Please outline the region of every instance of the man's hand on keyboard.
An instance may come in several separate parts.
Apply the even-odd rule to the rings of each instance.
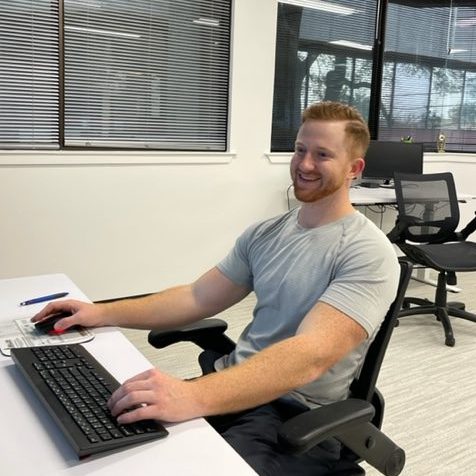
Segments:
[[[184,381],[164,373],[157,369],[150,369],[128,380],[117,390],[113,393],[108,403],[112,415],[117,417],[118,422],[124,424],[146,419],[152,419],[170,422],[175,422],[187,420],[201,416],[198,403],[193,391],[193,381]]]

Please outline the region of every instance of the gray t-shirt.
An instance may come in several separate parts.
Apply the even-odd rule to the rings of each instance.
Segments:
[[[218,265],[219,270],[236,284],[247,286],[255,292],[257,301],[252,320],[242,333],[232,354],[219,360],[215,364],[217,370],[239,363],[268,346],[295,335],[299,325],[310,309],[319,301],[325,302],[338,309],[359,323],[366,331],[369,338],[317,380],[293,391],[291,395],[311,407],[347,398],[349,385],[359,369],[366,352],[388,309],[396,294],[399,275],[399,267],[396,254],[391,244],[380,229],[358,211],[337,221],[315,228],[304,228],[298,224],[298,208],[278,217],[252,225],[238,239],[233,249]]]

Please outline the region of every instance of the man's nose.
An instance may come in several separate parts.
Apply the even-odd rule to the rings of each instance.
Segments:
[[[310,152],[306,152],[303,157],[300,164],[300,168],[304,170],[312,170],[315,166],[315,161],[311,153]]]

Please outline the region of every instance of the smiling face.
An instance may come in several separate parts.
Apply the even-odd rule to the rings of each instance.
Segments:
[[[308,119],[300,127],[295,144],[295,151],[291,163],[291,175],[294,187],[294,194],[299,201],[307,203],[314,202],[349,187],[352,179],[358,175],[363,167],[363,159],[359,157],[351,158],[351,151],[346,134],[346,121],[325,121]]]

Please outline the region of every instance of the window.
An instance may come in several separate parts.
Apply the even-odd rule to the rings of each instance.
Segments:
[[[58,97],[59,93],[58,62],[58,1],[40,0],[12,0],[0,2],[2,14],[0,16],[0,35],[2,42],[0,49],[0,148],[58,148]]]
[[[230,33],[231,0],[198,0],[194,2],[183,0],[68,0],[53,1],[0,0],[3,15],[0,21],[0,34],[12,40],[0,48],[0,54],[13,58],[18,86],[14,89],[3,88],[2,103],[12,107],[0,110],[1,124],[11,124],[11,133],[2,127],[0,147],[22,147],[35,148],[40,145],[52,147],[104,147],[172,150],[225,151],[227,134]],[[0,86],[9,83],[12,72],[7,67],[0,72]],[[20,52],[16,45],[17,39],[26,45]],[[17,128],[16,119],[21,117],[25,124]],[[21,106],[17,99],[22,95],[27,98]],[[48,137],[39,135],[48,126]],[[11,15],[10,20],[4,11],[12,11]],[[51,123],[45,125],[47,115]]]
[[[322,0],[288,0],[278,3],[278,17],[273,115],[272,151],[291,151],[301,112],[310,102],[327,99],[341,100],[356,106],[368,121],[373,138],[398,141],[403,137],[412,136],[414,140],[425,144],[426,150],[436,150],[436,137],[441,131],[447,136],[446,149],[456,151],[476,151],[476,8],[473,2],[466,0],[444,0],[422,1],[404,0],[361,2],[348,0],[334,3]]]
[[[278,4],[278,17],[272,136],[271,151],[292,151],[296,134],[300,124],[300,112],[311,103],[323,100],[335,100],[347,102],[357,107],[366,118],[368,118],[373,66],[373,48],[375,31],[376,1],[363,2],[356,0],[334,3],[316,0],[291,0]]]
[[[426,143],[428,149],[435,149],[437,137],[441,130],[446,136],[446,149],[456,151],[476,151],[476,91],[475,86],[476,66],[476,7],[465,2],[447,1],[431,2],[431,6],[422,6],[422,2],[390,2],[387,14],[386,36],[384,58],[384,76],[380,114],[379,138],[386,140],[397,140],[405,136],[412,136],[415,141]]]

